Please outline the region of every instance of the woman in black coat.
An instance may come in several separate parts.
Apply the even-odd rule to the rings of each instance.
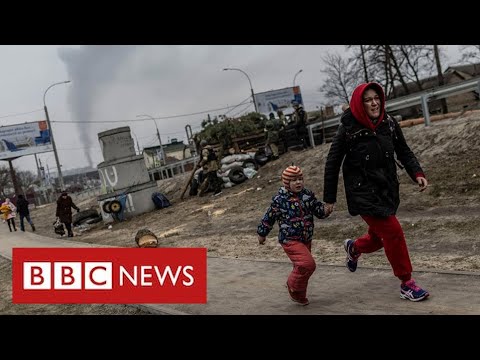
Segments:
[[[62,192],[61,196],[58,198],[57,203],[56,215],[60,220],[60,222],[64,223],[68,233],[68,237],[73,237],[72,227],[72,213],[71,208],[76,209],[78,213],[80,210],[73,202],[72,197],[68,196],[67,192]]]
[[[344,246],[347,253],[347,267],[352,272],[356,271],[358,259],[362,253],[371,253],[383,248],[394,273],[401,281],[400,298],[418,302],[428,297],[429,293],[417,286],[411,276],[412,267],[403,231],[396,215],[399,204],[399,183],[396,171],[395,154],[413,181],[419,184],[420,191],[424,191],[428,184],[421,166],[406,142],[399,124],[385,110],[385,97],[382,87],[376,82],[360,84],[353,92],[349,108],[344,111],[339,128],[331,146],[326,162],[324,182],[324,200],[327,212],[332,213],[336,201],[339,172],[343,162],[343,174],[346,197],[349,212],[352,216],[360,215],[368,225],[368,232],[355,240],[349,239],[345,240]]]

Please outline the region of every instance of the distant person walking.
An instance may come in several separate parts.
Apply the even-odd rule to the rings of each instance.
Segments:
[[[72,224],[72,213],[71,208],[73,208],[79,212],[80,210],[73,202],[72,198],[68,194],[65,190],[58,199],[57,204],[56,215],[63,224],[65,224],[66,230],[67,228],[68,237],[73,237]]]
[[[12,202],[11,203],[9,198],[6,198],[4,202],[0,205],[0,210],[3,216],[4,221],[6,221],[8,225],[10,232],[12,232],[13,227],[13,231],[17,231],[17,229],[15,223],[16,211],[16,207]]]
[[[278,241],[293,264],[293,269],[290,274],[286,284],[291,300],[302,305],[308,305],[307,290],[309,279],[317,267],[311,252],[312,237],[314,230],[314,216],[321,219],[325,218],[330,214],[325,211],[323,203],[316,198],[313,192],[305,188],[303,174],[300,168],[296,166],[289,166],[282,172],[282,181],[284,185],[272,199],[272,203],[266,212],[257,228],[258,240],[260,245],[264,244],[267,237],[277,220],[279,225]]]
[[[28,200],[26,200],[22,194],[18,194],[17,207],[17,213],[19,214],[20,218],[20,227],[21,231],[25,231],[24,220],[25,218],[29,224],[30,224],[33,232],[36,230],[34,225],[30,217],[29,208],[29,204]]]
[[[343,244],[347,254],[346,265],[351,272],[356,272],[358,260],[362,253],[372,253],[383,248],[395,276],[401,280],[400,298],[418,302],[428,297],[429,293],[417,285],[412,277],[412,267],[403,230],[396,216],[400,200],[395,154],[411,178],[419,187],[420,193],[426,189],[428,183],[417,159],[407,144],[398,122],[385,112],[385,94],[380,84],[372,82],[359,85],[353,92],[349,108],[344,110],[339,128],[330,148],[325,167],[324,182],[324,200],[328,211],[332,212],[336,201],[340,167],[343,162],[343,178],[348,209],[351,216],[360,215],[368,225],[368,232],[355,240],[347,238]]]

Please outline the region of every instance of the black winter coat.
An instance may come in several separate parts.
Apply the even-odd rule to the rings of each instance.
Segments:
[[[79,212],[79,208],[73,203],[72,197],[68,196],[64,199],[61,195],[57,201],[57,205],[56,216],[60,218],[60,222],[65,223],[72,223],[72,213],[71,208],[73,208]]]
[[[17,213],[21,214],[19,215],[28,216],[29,214],[29,202],[24,198],[18,198],[17,203]]]
[[[326,162],[324,178],[324,203],[336,203],[339,170],[343,160],[343,176],[348,210],[351,215],[366,215],[384,217],[396,214],[400,202],[399,195],[399,185],[394,154],[405,168],[412,180],[416,182],[416,176],[424,173],[418,161],[406,142],[402,131],[398,123],[392,116],[386,115],[375,131],[368,129],[357,121],[350,110],[346,110],[342,116],[339,128],[331,146]]]

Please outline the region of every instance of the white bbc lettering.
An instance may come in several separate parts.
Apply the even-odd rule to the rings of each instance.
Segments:
[[[158,267],[155,267],[155,271],[158,279],[160,283],[160,285],[163,285],[168,274],[171,280],[174,287],[176,283],[180,272],[181,272],[182,267],[181,266],[177,267],[177,270],[175,276],[174,276],[170,266],[166,266],[163,275],[159,271]]]
[[[182,280],[183,285],[186,286],[192,286],[194,283],[194,278],[192,274],[188,273],[188,269],[189,270],[193,271],[193,266],[187,265],[189,266],[185,266],[182,270],[182,272],[184,276],[190,279],[189,283],[184,280]]]
[[[138,286],[138,281],[140,278],[140,286],[153,286],[153,282],[149,279],[154,276],[150,271],[153,269],[157,281],[162,287],[168,278],[174,287],[175,286],[181,274],[189,280],[182,280],[183,286],[192,286],[194,283],[194,276],[188,271],[193,271],[194,267],[190,265],[184,266],[177,266],[175,273],[174,273],[169,265],[162,269],[157,266],[149,266],[133,266],[131,273],[124,267],[120,265],[119,270],[120,286],[124,286],[125,282],[129,282],[134,286]]]
[[[137,272],[136,270],[137,266],[134,266],[134,270],[133,275],[132,277],[127,270],[122,266],[121,265],[119,269],[120,271],[119,277],[120,279],[120,286],[124,286],[124,275],[130,282],[132,285],[137,286]]]
[[[112,262],[85,262],[85,290],[112,290],[112,281],[113,267]]]
[[[23,262],[23,290],[42,290],[51,288],[51,262]]]
[[[71,290],[78,290],[82,289],[82,262],[54,262],[54,289]]]
[[[152,269],[152,266],[141,266],[141,286],[152,286],[152,282],[150,281],[147,282],[146,278],[151,278],[153,274],[145,272]]]

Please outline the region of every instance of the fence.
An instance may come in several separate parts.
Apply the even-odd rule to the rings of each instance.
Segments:
[[[149,175],[151,180],[161,180],[173,177],[176,175],[184,173],[193,169],[199,157],[198,156],[194,156],[187,159],[182,160],[156,168],[148,170]]]

